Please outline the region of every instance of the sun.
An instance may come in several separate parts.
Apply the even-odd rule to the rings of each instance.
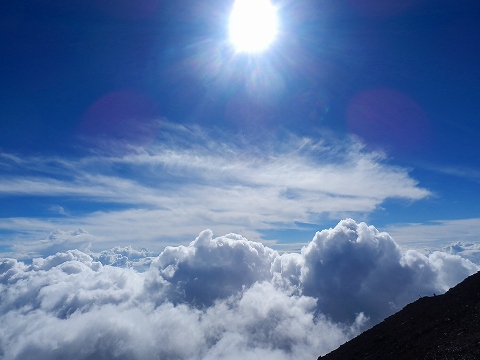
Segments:
[[[253,53],[261,51],[267,48],[275,40],[278,30],[278,21],[275,6],[268,0],[236,0],[233,6],[229,21],[229,35],[230,41],[238,52],[242,52]]]

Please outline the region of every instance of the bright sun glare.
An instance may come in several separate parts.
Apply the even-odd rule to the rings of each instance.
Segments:
[[[229,32],[230,40],[235,47],[237,51],[253,53],[266,49],[273,41],[277,34],[278,22],[275,8],[269,0],[236,0],[233,7],[230,17],[229,26]]]

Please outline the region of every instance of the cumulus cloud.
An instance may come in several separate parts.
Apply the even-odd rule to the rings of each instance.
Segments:
[[[113,359],[119,358],[132,359],[234,359],[243,356],[255,357],[261,355],[271,359],[314,358],[318,353],[327,351],[346,339],[351,331],[320,316],[314,316],[315,299],[299,296],[293,297],[277,289],[267,281],[255,283],[251,286],[239,289],[235,294],[202,309],[192,306],[186,301],[174,305],[170,299],[171,293],[162,293],[160,289],[146,285],[145,280],[149,273],[139,273],[132,269],[103,266],[87,255],[74,250],[43,259],[36,259],[30,267],[12,260],[5,260],[1,265],[2,302],[0,309],[2,324],[0,335],[1,350],[5,359],[46,359],[65,358],[74,353],[78,359],[98,358]],[[150,302],[151,296],[161,301]]]
[[[17,258],[27,258],[35,256],[41,256],[45,257],[51,254],[54,254],[58,252],[63,252],[75,248],[84,251],[89,251],[93,237],[88,232],[81,228],[76,229],[78,230],[70,231],[63,231],[58,229],[49,233],[47,238],[38,241],[22,242],[13,246],[13,249]]]
[[[476,242],[464,242],[458,241],[456,242],[444,247],[442,250],[445,252],[452,254],[456,254],[461,256],[477,264],[480,264],[480,244]]]
[[[245,287],[251,287],[254,283],[271,280],[271,266],[273,259],[278,255],[275,251],[258,243],[249,241],[238,235],[232,234],[214,239],[211,230],[205,230],[189,246],[167,247],[152,264],[150,277],[147,278],[147,286],[155,288],[159,285],[168,284],[168,296],[170,301],[194,304],[200,307],[210,306],[219,298],[223,299],[236,294]]]
[[[0,351],[3,359],[61,359],[75,354],[77,359],[101,358],[106,359],[237,359],[244,358],[287,359],[312,359],[331,350],[361,331],[421,296],[443,292],[480,268],[458,255],[440,252],[425,255],[415,250],[403,252],[391,237],[366,224],[345,219],[334,228],[318,232],[310,243],[299,253],[279,253],[269,247],[234,234],[214,237],[210,230],[205,230],[187,246],[169,246],[155,258],[144,272],[126,265],[125,258],[137,262],[152,255],[146,251],[129,248],[116,248],[99,255],[72,250],[34,259],[29,264],[13,259],[3,259],[0,263]]]
[[[406,169],[389,164],[382,154],[369,152],[355,139],[347,138],[341,140],[325,136],[301,138],[285,133],[281,140],[265,137],[261,141],[249,142],[243,137],[220,133],[206,133],[199,127],[166,126],[162,138],[148,148],[138,148],[122,153],[97,153],[73,158],[20,156],[0,153],[0,168],[8,169],[8,174],[0,177],[0,195],[10,200],[27,196],[42,200],[47,208],[63,209],[64,203],[79,201],[87,205],[79,210],[68,205],[69,211],[61,214],[41,213],[26,217],[10,217],[0,219],[0,228],[14,235],[22,232],[22,238],[39,239],[38,232],[58,228],[64,231],[81,227],[94,236],[93,250],[97,251],[114,246],[109,239],[115,239],[115,245],[127,246],[135,241],[148,248],[157,241],[185,243],[205,228],[210,228],[216,233],[236,232],[256,241],[261,240],[262,230],[295,229],[298,223],[318,223],[319,219],[344,217],[368,213],[378,208],[386,199],[399,198],[415,201],[429,196],[431,192],[419,186]]]
[[[132,246],[122,247],[117,246],[109,250],[105,250],[98,253],[89,253],[94,259],[102,263],[102,265],[110,265],[120,267],[133,267],[137,269],[141,269],[146,267],[150,265],[153,260],[158,254],[151,252],[144,248],[139,250],[135,249]]]

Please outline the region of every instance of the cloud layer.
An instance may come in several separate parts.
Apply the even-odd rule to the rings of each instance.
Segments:
[[[29,215],[11,216],[0,218],[0,228],[9,239],[16,237],[17,242],[45,238],[51,230],[57,228],[65,232],[80,227],[92,235],[91,244],[97,251],[114,245],[108,241],[115,239],[115,245],[127,245],[138,241],[142,246],[152,248],[152,243],[163,240],[165,245],[174,241],[185,243],[205,228],[210,228],[217,233],[238,232],[253,240],[260,240],[262,231],[297,228],[297,223],[317,223],[322,219],[366,214],[376,209],[387,199],[400,198],[412,201],[428,197],[431,192],[418,186],[406,169],[389,165],[381,154],[368,152],[355,139],[313,138],[299,138],[285,133],[281,140],[264,136],[261,141],[249,142],[243,137],[219,133],[205,133],[201,128],[176,126],[165,124],[163,138],[148,148],[140,148],[66,157],[41,157],[0,154],[0,167],[7,175],[0,176],[0,195],[6,205],[19,199],[29,199]]]
[[[231,359],[250,358],[281,359],[312,359],[331,350],[366,327],[377,322],[420,296],[443,292],[477,270],[477,266],[457,255],[436,252],[426,256],[414,250],[403,252],[388,234],[379,232],[374,227],[348,219],[339,223],[335,228],[318,232],[310,243],[299,253],[279,253],[259,243],[231,234],[215,238],[210,230],[205,230],[187,246],[167,247],[143,273],[136,270],[127,260],[137,261],[152,256],[145,251],[118,248],[94,256],[78,250],[70,250],[26,263],[13,259],[5,259],[0,262],[0,347],[3,359],[61,359],[76,354],[76,359]]]

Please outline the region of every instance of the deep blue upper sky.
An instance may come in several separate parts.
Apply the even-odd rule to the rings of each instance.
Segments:
[[[426,244],[430,241],[476,240],[480,225],[480,206],[477,199],[480,177],[480,3],[474,0],[348,1],[277,1],[281,27],[279,39],[266,51],[256,55],[236,54],[227,41],[227,23],[232,1],[209,0],[201,1],[126,0],[116,1],[51,1],[8,2],[0,5],[0,179],[0,228],[5,237],[0,246],[11,252],[15,244],[44,240],[56,228],[66,231],[82,227],[92,235],[92,242],[151,244],[161,238],[165,243],[190,240],[206,226],[217,232],[244,232],[244,236],[284,243],[308,241],[314,231],[332,225],[345,216],[367,221],[402,241]],[[119,240],[113,228],[121,228],[125,236]],[[101,225],[92,219],[105,217]]]

